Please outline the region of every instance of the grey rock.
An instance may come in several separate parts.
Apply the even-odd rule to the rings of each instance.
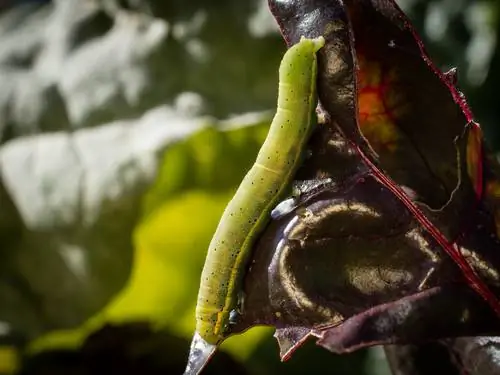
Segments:
[[[136,106],[143,91],[147,86],[149,79],[142,62],[166,37],[167,27],[164,21],[138,14],[126,12],[121,12],[116,16],[114,26],[108,33],[101,38],[88,42],[69,56],[62,67],[62,71],[58,76],[58,86],[66,102],[71,124],[79,125],[85,120],[87,115],[105,106],[114,98],[122,96],[126,104],[131,107]]]
[[[190,92],[203,98],[205,106],[192,109],[199,112],[224,117],[230,114],[266,109],[274,105],[277,63],[284,46],[277,32],[277,27],[267,8],[267,0],[246,0],[236,3],[214,3],[208,6],[200,0],[181,5],[175,3],[139,0],[120,1],[112,0],[55,0],[45,5],[30,4],[16,7],[0,15],[0,76],[4,87],[0,95],[0,143],[25,135],[95,126],[121,118],[135,118],[151,108],[164,104],[173,105],[182,93]],[[269,40],[276,45],[275,53],[270,53]]]
[[[201,126],[205,120],[191,117],[182,117],[170,107],[163,106],[148,111],[137,121],[131,120],[119,121],[92,129],[83,129],[74,133],[61,132],[39,136],[25,137],[8,143],[0,149],[0,172],[6,188],[19,211],[23,221],[28,228],[39,230],[76,225],[87,226],[94,224],[100,209],[107,201],[112,201],[140,183],[147,183],[155,177],[157,162],[157,153],[164,149],[169,143],[186,136]]]
[[[0,142],[16,137],[40,132],[66,129],[108,121],[118,114],[121,108],[135,107],[150,78],[144,60],[167,37],[167,22],[144,14],[118,10],[107,16],[112,27],[103,29],[101,34],[91,35],[81,39],[82,31],[88,23],[99,32],[99,26],[92,24],[92,20],[101,20],[106,9],[99,2],[88,0],[59,0],[39,8],[32,5],[15,8],[0,17],[0,76],[5,87],[0,96]],[[95,116],[99,111],[113,103],[118,103],[118,108],[104,116]],[[93,114],[95,121],[84,122]],[[144,108],[131,114],[139,115]]]
[[[142,195],[155,178],[162,153],[170,144],[184,138],[208,123],[208,119],[183,116],[167,105],[147,111],[140,119],[118,121],[100,127],[80,130],[73,133],[62,132],[20,138],[0,147],[0,205],[9,211],[8,215],[0,214],[0,243],[4,261],[0,271],[0,320],[16,324],[16,330],[24,327],[18,319],[12,319],[15,310],[20,308],[21,304],[30,310],[28,335],[35,335],[48,329],[73,327],[103,307],[124,284],[129,275],[133,250],[131,234],[140,216]],[[17,231],[15,236],[6,237],[13,229]]]

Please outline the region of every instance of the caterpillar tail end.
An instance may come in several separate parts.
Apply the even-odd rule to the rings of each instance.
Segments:
[[[187,366],[184,372],[184,375],[198,375],[203,369],[215,353],[218,345],[211,344],[206,341],[196,332],[195,333],[191,343]]]

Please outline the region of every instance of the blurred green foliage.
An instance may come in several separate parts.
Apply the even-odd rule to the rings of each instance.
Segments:
[[[210,125],[166,150],[155,182],[143,198],[142,214],[133,236],[134,250],[133,268],[126,284],[104,309],[74,330],[56,331],[42,337],[31,345],[32,353],[58,348],[68,352],[56,354],[44,363],[82,363],[79,348],[87,342],[89,335],[109,323],[120,324],[142,321],[152,323],[151,331],[144,340],[146,347],[158,357],[168,352],[178,363],[183,363],[194,326],[194,310],[200,274],[206,249],[223,209],[255,156],[266,134],[269,118],[245,127],[237,127],[237,121],[231,124],[235,128],[229,130]],[[189,3],[178,1],[152,2],[152,13],[171,22],[179,33],[182,25],[189,30],[184,39],[171,37],[153,59],[153,74],[160,83],[147,102],[172,101],[180,92],[191,91],[201,94],[206,102],[205,112],[219,118],[242,112],[274,108],[276,98],[277,66],[284,50],[284,44],[277,32],[258,38],[247,32],[249,15],[256,12],[256,2],[248,0],[237,2],[226,0],[210,4],[198,0]],[[401,4],[414,22],[435,62],[445,70],[457,65],[459,85],[466,95],[491,144],[496,148],[500,147],[500,134],[497,124],[500,119],[500,107],[497,103],[497,87],[500,83],[500,49],[496,47],[500,34],[500,2],[493,0],[400,0]],[[386,369],[374,366],[367,368],[368,352],[364,351],[340,357],[307,343],[287,364],[279,363],[277,347],[268,329],[256,329],[227,341],[223,348],[254,374],[297,374],[302,373],[369,374],[382,373]],[[0,352],[0,361],[4,360],[4,372],[8,366],[6,358],[16,358],[11,352]],[[160,369],[174,371],[166,359],[158,365]],[[198,28],[194,27],[196,17],[205,17]],[[32,369],[38,367],[28,360]],[[122,340],[134,340],[125,335]]]

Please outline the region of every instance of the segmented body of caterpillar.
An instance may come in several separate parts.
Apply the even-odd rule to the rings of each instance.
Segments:
[[[277,112],[271,124],[267,137],[258,154],[256,161],[244,178],[225,210],[210,244],[202,274],[196,310],[196,331],[208,344],[216,344],[225,338],[225,333],[231,313],[236,307],[242,279],[252,247],[261,232],[270,219],[270,212],[283,196],[293,179],[294,175],[300,164],[305,147],[316,121],[315,109],[317,102],[316,86],[317,66],[317,58],[316,53],[325,43],[323,36],[313,39],[303,38],[286,52],[280,65]]]

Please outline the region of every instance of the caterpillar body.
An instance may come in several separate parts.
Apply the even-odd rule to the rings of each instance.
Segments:
[[[223,214],[210,244],[202,273],[196,309],[196,333],[209,344],[216,345],[225,338],[231,315],[238,303],[238,295],[241,289],[242,277],[253,245],[270,218],[271,211],[287,191],[300,164],[307,141],[316,122],[315,110],[317,102],[316,86],[317,66],[316,52],[325,45],[324,37],[309,39],[302,37],[300,41],[289,49],[284,55],[279,68],[279,85],[277,109],[266,138],[258,154],[255,162],[244,178],[232,199],[228,204]]]

